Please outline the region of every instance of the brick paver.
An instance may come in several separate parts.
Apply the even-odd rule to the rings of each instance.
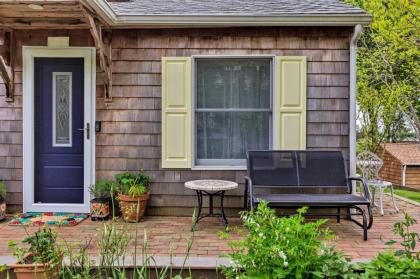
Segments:
[[[363,241],[361,228],[346,220],[342,220],[340,224],[331,219],[327,225],[337,234],[337,239],[332,242],[347,255],[356,260],[366,260],[372,258],[379,252],[387,249],[385,242],[390,239],[396,239],[392,231],[393,224],[403,218],[403,214],[394,212],[390,204],[390,199],[385,197],[385,216],[381,217],[375,209],[374,224],[368,235],[368,241]],[[138,248],[141,249],[145,231],[147,234],[149,255],[171,256],[184,256],[188,242],[192,240],[193,235],[190,231],[191,225],[191,218],[183,217],[169,217],[147,216],[144,221],[138,224]],[[223,228],[219,220],[208,218],[198,222],[189,256],[196,257],[215,257],[230,251],[226,240],[219,239],[218,232]],[[98,248],[99,232],[103,225],[101,222],[94,222],[86,220],[79,225],[72,227],[57,227],[59,238],[73,244],[84,243],[91,238],[89,253],[93,255],[97,254]],[[7,246],[7,240],[20,240],[28,233],[35,231],[35,227],[22,227],[10,226],[3,222],[0,226],[0,256],[12,256]],[[406,211],[420,221],[420,207],[398,200],[401,211]],[[134,236],[136,224],[126,224],[119,221],[118,226],[125,227],[130,235]],[[230,224],[234,226],[241,226],[240,218],[229,218]],[[130,250],[134,250],[134,239],[130,244]],[[420,231],[419,223],[414,229]],[[237,239],[240,237],[234,234],[233,239]]]

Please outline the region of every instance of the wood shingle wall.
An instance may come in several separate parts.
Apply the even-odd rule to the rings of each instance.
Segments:
[[[407,166],[406,173],[406,186],[420,191],[420,166]]]
[[[213,178],[233,180],[242,183],[244,171],[160,170],[161,91],[161,67],[160,62],[162,56],[216,55],[222,54],[243,55],[263,54],[284,55],[304,55],[308,58],[307,149],[343,149],[348,158],[348,139],[349,47],[350,28],[316,27],[318,28],[256,28],[141,30],[114,30],[112,38],[113,80],[113,102],[107,105],[103,101],[101,87],[97,87],[97,120],[102,122],[102,132],[97,135],[96,162],[97,178],[111,178],[120,171],[144,169],[152,178],[153,183],[152,190],[153,195],[149,209],[149,214],[191,214],[191,209],[196,203],[194,193],[183,188],[183,181],[204,178]],[[47,36],[70,36],[70,46],[92,46],[92,39],[86,30],[33,31],[29,32],[16,31],[19,49],[17,55],[16,72],[17,94],[15,103],[5,103],[4,86],[0,83],[0,179],[6,180],[10,193],[8,203],[14,205],[13,209],[18,210],[22,202],[22,124],[21,45],[46,45]],[[226,200],[227,208],[237,208],[241,206],[243,187],[230,193]]]
[[[391,182],[395,185],[402,186],[403,184],[403,177],[404,167],[402,163],[394,156],[390,152],[386,150],[381,149],[379,153],[384,152],[382,157],[384,164],[380,172],[380,178]],[[411,188],[415,189],[420,190],[420,166],[410,165],[406,165],[405,182],[405,186]]]
[[[391,182],[396,185],[402,185],[402,179],[403,167],[400,161],[393,156],[388,152],[384,151],[382,159],[383,159],[384,164],[380,172],[380,177],[385,180]],[[380,153],[383,152],[382,149]]]

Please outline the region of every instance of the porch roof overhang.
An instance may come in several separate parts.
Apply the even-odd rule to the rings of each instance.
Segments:
[[[223,27],[258,26],[353,26],[358,24],[365,25],[371,23],[371,16],[359,11],[346,13],[342,11],[323,13],[317,11],[301,13],[253,14],[230,13],[220,14],[187,13],[183,14],[169,13],[151,14],[129,13],[131,14],[117,13],[106,0],[1,0],[0,5],[0,29],[86,29],[91,27],[82,10],[86,9],[97,17],[101,24],[109,28],[146,28]]]
[[[84,4],[84,1],[74,0],[64,0],[60,1],[50,0],[24,0],[20,1],[14,0],[2,0],[0,3],[0,29],[4,29],[8,30],[15,29],[85,29],[89,28],[88,21],[82,11],[83,7],[89,8],[93,14],[95,12],[89,6]],[[104,20],[102,24],[107,24]]]
[[[331,13],[327,14],[307,13],[298,13],[294,14],[290,13],[281,15],[236,15],[222,14],[218,15],[210,14],[209,15],[179,14],[117,14],[106,0],[90,0],[89,5],[97,11],[107,22],[113,28],[172,28],[176,27],[180,28],[185,27],[230,27],[253,26],[354,26],[358,24],[365,25],[370,24],[372,17],[364,13]]]
[[[105,101],[111,101],[112,82],[110,38],[109,34],[111,30],[111,26],[89,4],[91,0],[62,0],[58,1],[54,0],[0,0],[0,76],[3,80],[6,88],[6,100],[12,103],[14,90],[14,60],[15,46],[13,31],[19,29],[58,29],[62,30],[69,29],[89,29],[98,52],[99,62],[102,71],[104,72],[103,79],[105,94]]]

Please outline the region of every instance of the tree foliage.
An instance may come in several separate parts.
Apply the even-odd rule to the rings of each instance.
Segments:
[[[420,9],[420,0],[347,0],[350,4],[357,5],[372,15],[372,23],[364,29],[362,36],[358,43],[359,48],[357,62],[357,86],[358,92],[357,99],[359,110],[359,119],[362,125],[362,147],[374,151],[382,142],[400,140],[408,136],[407,125],[414,131],[413,137],[420,142],[420,96],[419,87],[420,65],[420,51],[419,47],[420,39],[419,13]]]

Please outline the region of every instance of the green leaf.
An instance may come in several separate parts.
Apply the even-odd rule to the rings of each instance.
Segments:
[[[387,245],[392,245],[396,243],[398,243],[394,240],[390,240],[385,243]]]

